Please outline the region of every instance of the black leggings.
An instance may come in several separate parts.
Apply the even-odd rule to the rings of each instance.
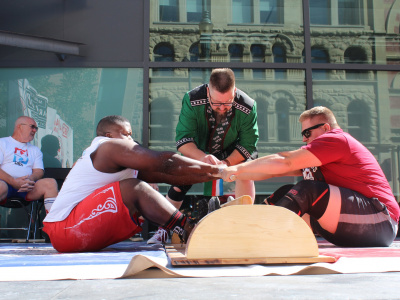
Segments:
[[[318,221],[321,216],[321,210],[315,211],[311,204],[315,202],[327,188],[329,190],[336,187],[331,186],[324,182],[304,180],[294,185],[283,186],[267,199],[269,204],[285,207],[297,213],[301,211],[300,215],[309,214],[311,225],[314,231],[330,242],[336,245],[346,247],[378,247],[389,246],[393,241],[397,233],[397,223],[391,218],[385,205],[375,198],[368,198],[358,192],[348,189],[339,187],[341,202],[341,208],[339,220],[335,233],[331,233],[322,228]],[[292,194],[296,194],[295,198]]]

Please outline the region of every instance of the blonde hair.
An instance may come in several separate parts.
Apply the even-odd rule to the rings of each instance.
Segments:
[[[325,107],[321,106],[317,106],[305,111],[301,114],[299,118],[299,122],[302,122],[308,119],[313,120],[311,119],[317,118],[319,121],[328,123],[332,128],[340,128],[332,111],[329,109]]]

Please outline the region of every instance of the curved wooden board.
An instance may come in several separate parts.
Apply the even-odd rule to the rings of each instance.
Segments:
[[[247,195],[243,195],[229,202],[222,204],[221,207],[225,207],[235,205],[253,205],[254,201],[251,196]]]
[[[318,257],[318,246],[314,235],[309,227],[303,219],[294,213],[282,207],[262,205],[234,205],[213,212],[202,219],[196,226],[190,235],[186,246],[185,255],[187,259],[223,259],[246,258],[285,257]]]

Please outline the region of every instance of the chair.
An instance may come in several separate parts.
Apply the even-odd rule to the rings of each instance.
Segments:
[[[40,212],[44,204],[43,199],[32,201],[27,201],[20,197],[13,197],[7,199],[5,203],[0,204],[1,207],[10,208],[23,208],[27,218],[26,226],[18,227],[10,227],[0,228],[0,230],[22,230],[27,231],[26,242],[29,242],[32,233],[35,241],[37,232],[40,227]]]

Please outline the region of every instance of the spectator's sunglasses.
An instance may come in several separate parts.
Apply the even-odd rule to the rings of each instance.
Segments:
[[[305,137],[305,138],[309,138],[311,135],[311,130],[318,128],[326,124],[327,123],[321,123],[316,125],[315,125],[306,129],[301,132],[301,135]]]
[[[32,129],[38,130],[38,127],[32,124],[27,124],[21,123],[21,125],[26,125],[30,127]]]

